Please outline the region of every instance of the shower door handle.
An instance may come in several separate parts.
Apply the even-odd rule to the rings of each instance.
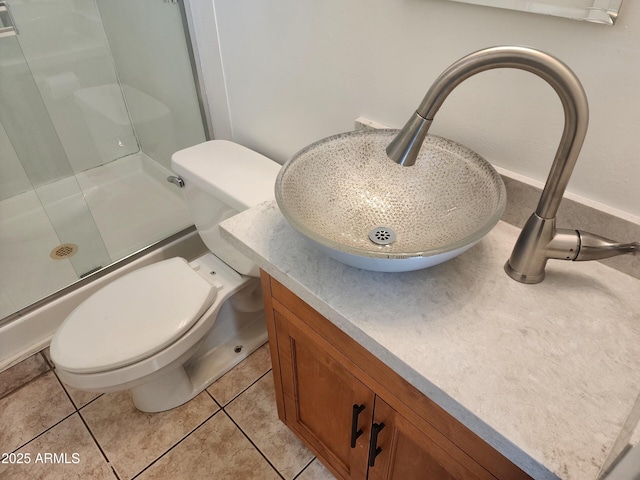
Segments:
[[[14,21],[10,10],[8,5],[6,1],[0,1],[0,38],[4,37],[13,36],[17,35],[19,33]]]

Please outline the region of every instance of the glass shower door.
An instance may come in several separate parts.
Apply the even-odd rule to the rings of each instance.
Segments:
[[[179,2],[157,0],[0,0],[0,321],[17,310],[76,281],[82,275],[126,257],[192,225],[181,191],[167,182],[171,153],[207,140]],[[61,255],[62,261],[51,260],[50,251],[53,256]]]
[[[111,262],[110,258],[49,115],[23,53],[4,2],[0,2],[0,272],[0,318],[29,304],[67,285],[82,276]]]

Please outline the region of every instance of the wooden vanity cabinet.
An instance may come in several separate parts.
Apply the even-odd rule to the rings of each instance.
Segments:
[[[312,451],[338,479],[402,480],[411,479],[440,480],[486,480],[493,479],[516,480],[531,478],[417,390],[374,356],[273,278],[262,271],[262,282],[279,417]]]

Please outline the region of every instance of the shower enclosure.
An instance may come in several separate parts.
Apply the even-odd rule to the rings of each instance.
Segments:
[[[138,250],[188,227],[192,223],[179,191],[166,182],[172,152],[204,141],[209,137],[198,98],[180,4],[171,0],[0,0],[0,318],[5,320],[16,312],[91,273]]]

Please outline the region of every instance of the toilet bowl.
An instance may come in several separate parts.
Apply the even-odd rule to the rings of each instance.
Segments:
[[[280,166],[265,157],[231,142],[211,141],[177,152],[172,158],[172,168],[183,180],[185,197],[201,237],[210,251],[192,262],[176,257],[143,267],[114,280],[80,304],[65,320],[52,339],[50,353],[60,378],[64,383],[85,391],[106,392],[129,390],[134,404],[140,411],[153,412],[168,410],[188,401],[265,342],[267,338],[257,266],[219,238],[217,224],[225,218],[273,196],[273,186]]]

